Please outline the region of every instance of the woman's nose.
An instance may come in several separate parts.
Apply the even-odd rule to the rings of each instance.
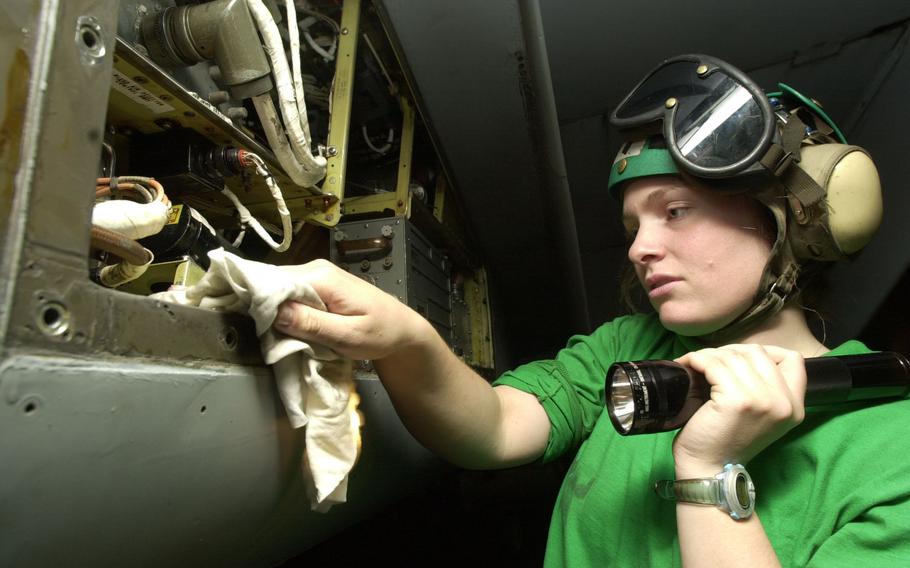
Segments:
[[[664,253],[664,248],[661,242],[658,232],[652,228],[647,228],[643,226],[638,229],[633,241],[628,250],[628,257],[633,264],[640,265],[645,265],[661,258]]]

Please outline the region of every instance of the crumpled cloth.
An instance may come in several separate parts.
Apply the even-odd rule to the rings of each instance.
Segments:
[[[292,428],[306,427],[305,436],[306,445],[302,465],[310,485],[308,489],[313,510],[326,512],[333,504],[346,502],[348,475],[358,456],[360,445],[360,422],[356,408],[357,400],[352,373],[352,362],[324,346],[299,340],[276,331],[272,326],[280,303],[291,299],[325,311],[326,306],[312,287],[301,275],[283,267],[246,260],[220,249],[208,252],[212,263],[207,272],[197,284],[182,291],[170,291],[153,295],[156,299],[217,310],[250,314],[254,321],[265,362],[272,366],[280,394]]]

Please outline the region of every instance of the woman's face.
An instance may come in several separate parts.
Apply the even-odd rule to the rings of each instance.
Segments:
[[[631,181],[624,192],[623,223],[633,240],[628,253],[637,275],[664,327],[681,335],[696,336],[713,332],[731,322],[752,304],[763,271],[769,259],[772,239],[765,228],[768,221],[762,205],[745,195],[726,196],[708,189],[688,184],[678,176],[655,176]]]

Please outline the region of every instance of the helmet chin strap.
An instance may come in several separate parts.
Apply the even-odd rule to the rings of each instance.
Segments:
[[[799,265],[794,262],[789,262],[783,272],[775,280],[768,270],[763,278],[760,295],[751,307],[733,321],[717,331],[701,336],[701,340],[710,345],[719,345],[728,344],[740,338],[746,333],[776,315],[785,305],[795,288],[800,269]]]

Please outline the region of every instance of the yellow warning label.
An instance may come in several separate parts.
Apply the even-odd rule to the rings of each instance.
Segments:
[[[166,224],[177,224],[182,210],[183,204],[176,204],[171,206],[168,213],[168,219]]]

